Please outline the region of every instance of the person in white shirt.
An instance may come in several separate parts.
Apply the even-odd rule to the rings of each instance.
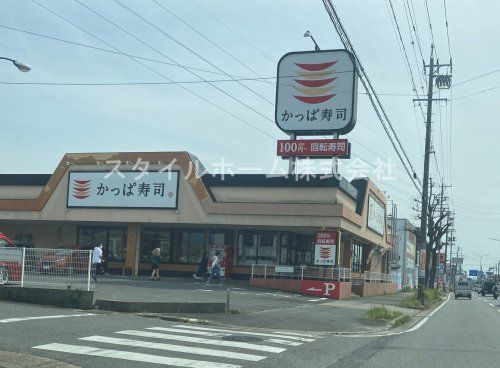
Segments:
[[[97,244],[94,248],[92,254],[92,260],[93,280],[97,282],[97,275],[101,274],[102,273],[103,251],[102,252],[103,245],[101,244]]]
[[[216,251],[212,259],[210,270],[210,274],[206,283],[209,285],[214,277],[218,278],[220,283],[222,283],[222,281],[220,277],[220,252]]]

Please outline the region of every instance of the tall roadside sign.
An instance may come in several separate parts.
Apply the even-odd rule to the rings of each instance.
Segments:
[[[306,140],[300,140],[307,150],[283,150],[285,142],[279,140],[277,151],[279,155],[290,159],[290,172],[293,173],[296,156],[318,158],[349,157],[349,145],[346,139],[338,139],[339,135],[348,133],[354,128],[356,121],[357,93],[357,76],[353,55],[346,50],[326,50],[322,51],[292,52],[283,56],[278,63],[278,69],[276,95],[275,120],[278,127],[290,136],[290,145],[298,144],[296,138],[300,136],[332,135],[332,139],[310,141]],[[337,149],[345,146],[346,149]]]

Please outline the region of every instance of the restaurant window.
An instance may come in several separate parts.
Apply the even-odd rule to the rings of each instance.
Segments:
[[[272,232],[244,231],[240,231],[238,241],[239,239],[238,254],[238,265],[249,266],[253,264],[276,264],[277,254],[278,233]]]
[[[127,238],[126,228],[108,228],[108,252],[107,259],[111,261],[124,261],[126,258],[126,236]]]
[[[140,246],[140,262],[148,263],[151,259],[152,250],[158,247],[160,248],[160,258],[161,262],[167,263],[171,262],[171,255],[172,233],[170,229],[155,227],[141,227]]]
[[[77,232],[77,243],[88,249],[90,249],[99,244],[103,244],[103,259],[110,261],[124,261],[126,256],[127,228],[125,227],[112,227],[90,226],[79,226]]]
[[[199,263],[203,252],[206,251],[206,234],[205,230],[180,230],[176,231],[174,247],[172,247],[172,263]]]
[[[293,264],[294,263],[290,261],[295,257],[293,256],[292,258],[291,239],[291,233],[287,232],[283,232],[281,235],[281,248],[280,261],[279,263],[283,265]],[[294,250],[293,249],[293,254],[295,254]]]
[[[295,263],[297,265],[313,265],[314,249],[314,235],[297,235],[297,249]]]
[[[359,272],[361,273],[365,271],[366,261],[365,247],[360,243],[354,241],[352,245],[351,257],[352,261],[352,267],[351,267],[353,272]]]
[[[223,245],[234,246],[235,232],[234,230],[210,230],[209,235],[209,240],[208,244],[211,245]]]

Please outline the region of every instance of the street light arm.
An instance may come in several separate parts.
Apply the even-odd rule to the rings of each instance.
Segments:
[[[0,56],[0,59],[9,61],[13,63],[19,71],[24,72],[29,72],[31,69],[32,68],[27,65],[14,59],[9,58]]]

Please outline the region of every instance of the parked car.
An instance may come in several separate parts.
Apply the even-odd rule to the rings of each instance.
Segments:
[[[69,245],[61,246],[53,250],[51,250],[46,253],[39,254],[36,260],[36,270],[42,273],[67,273],[65,274],[82,273],[87,272],[89,265],[89,256],[80,251],[87,250],[92,250],[91,246],[84,244],[73,244]]]
[[[16,282],[21,280],[22,254],[20,259],[19,255],[7,250],[15,248],[15,243],[4,234],[0,232],[0,285],[6,284],[8,282]]]

